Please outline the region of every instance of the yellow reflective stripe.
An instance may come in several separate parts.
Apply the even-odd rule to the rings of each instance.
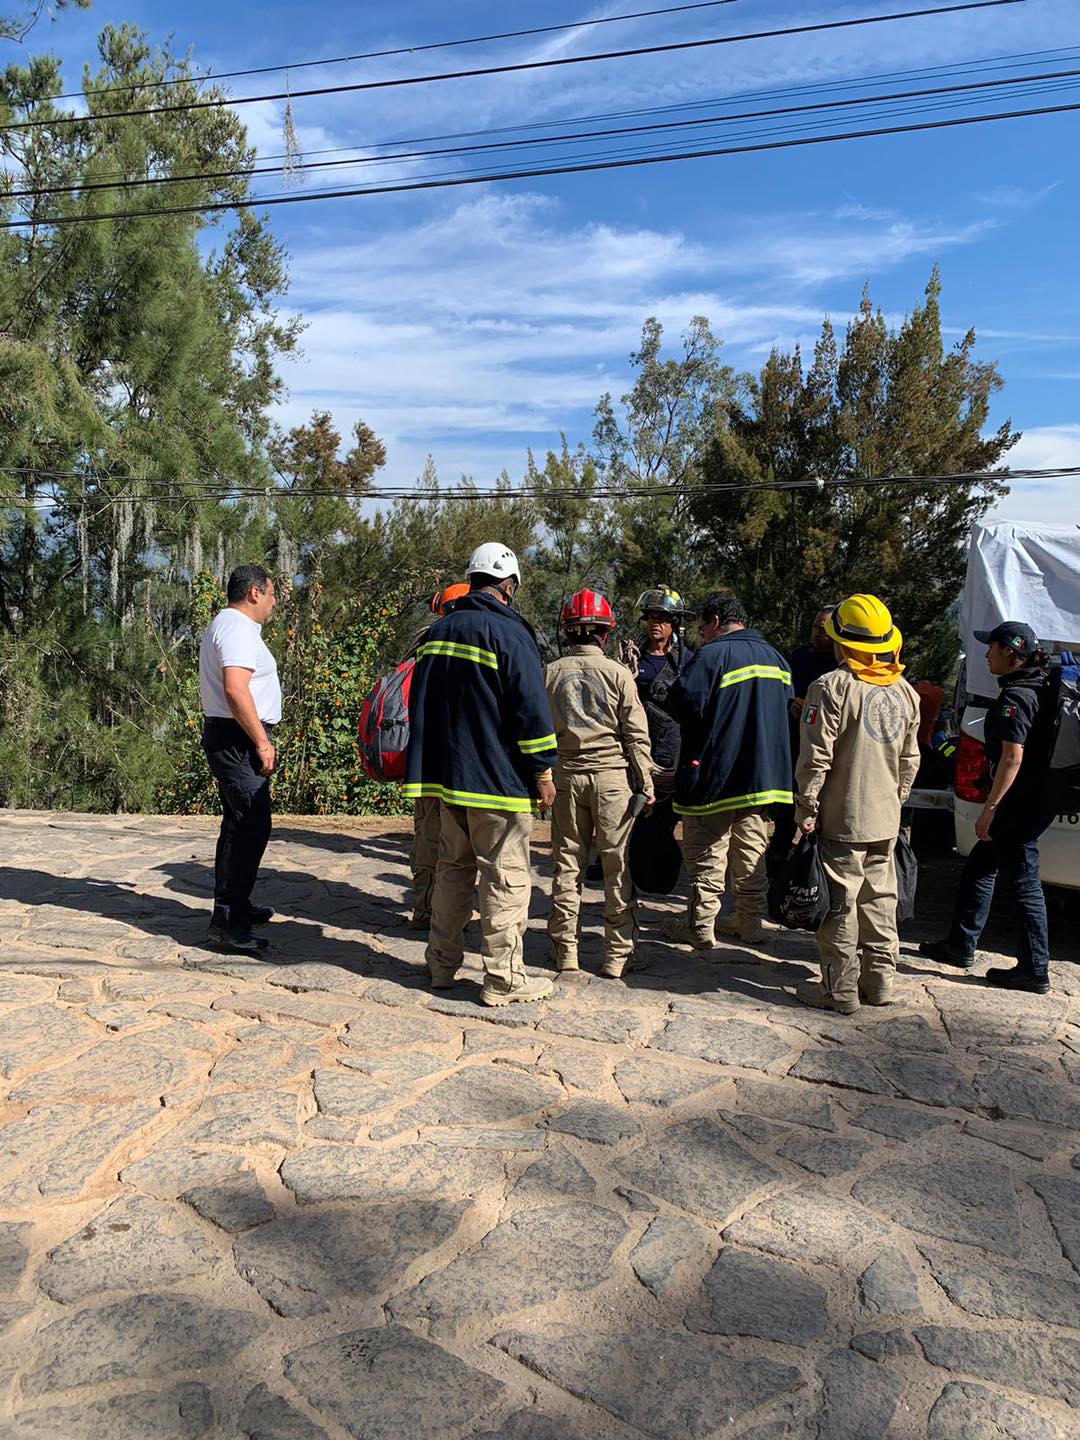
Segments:
[[[673,810],[680,815],[698,816],[724,812],[742,808],[755,808],[778,804],[793,804],[793,793],[789,791],[771,790],[738,796],[726,797],[706,805],[696,806],[673,804]]]
[[[525,754],[534,754],[556,748],[556,735],[553,733],[536,739],[518,742],[519,749]]]
[[[434,640],[421,643],[416,652],[418,660],[434,656],[444,656],[463,659],[494,669],[499,669],[496,653],[481,648],[449,641]]]
[[[781,668],[777,666],[763,665],[751,665],[727,672],[720,678],[717,688],[722,688],[756,678],[777,680],[786,685],[791,683],[790,671]]]
[[[512,813],[528,813],[538,809],[538,802],[528,798],[455,791],[438,784],[410,782],[403,786],[404,796],[409,799],[436,798],[447,804],[473,808],[483,808]]]

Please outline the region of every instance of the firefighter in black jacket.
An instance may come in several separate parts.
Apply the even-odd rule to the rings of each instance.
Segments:
[[[531,628],[509,605],[520,582],[517,558],[505,545],[482,544],[473,554],[467,572],[471,592],[433,626],[419,648],[411,704],[411,729],[404,790],[409,799],[438,798],[441,836],[426,960],[434,988],[451,987],[463,959],[462,929],[470,917],[477,880],[485,980],[480,999],[487,1005],[536,1000],[552,992],[551,980],[526,974],[522,957],[531,888],[529,845],[534,811],[555,801],[552,767],[557,758],[556,741],[538,648]]]

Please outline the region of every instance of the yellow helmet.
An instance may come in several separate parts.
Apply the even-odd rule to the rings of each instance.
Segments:
[[[890,611],[876,596],[864,594],[856,594],[842,601],[827,619],[825,625],[826,632],[833,640],[846,647],[872,653],[898,652],[903,641],[900,633],[893,623]]]

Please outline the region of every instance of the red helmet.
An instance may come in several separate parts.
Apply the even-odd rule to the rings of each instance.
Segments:
[[[563,607],[560,617],[560,628],[566,629],[580,626],[601,629],[613,629],[616,623],[609,603],[603,595],[590,589],[583,589],[572,596]]]

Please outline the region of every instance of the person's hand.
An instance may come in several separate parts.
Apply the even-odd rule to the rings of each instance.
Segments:
[[[642,809],[642,814],[647,815],[651,813],[656,803],[656,797],[653,793],[646,796],[645,803]]]
[[[259,772],[264,776],[268,776],[273,772],[276,761],[276,749],[272,743],[267,742],[257,747],[256,752],[259,764]]]
[[[790,713],[793,719],[798,720],[800,717],[806,701],[802,698],[794,698],[789,705]]]
[[[549,810],[553,807],[556,796],[556,789],[552,779],[537,781],[537,792],[541,809]]]
[[[975,826],[976,837],[981,841],[988,841],[990,837],[990,830],[996,810],[987,804],[983,807]]]
[[[800,838],[813,833],[816,829],[816,819],[813,817],[807,817],[797,823],[796,830]]]

